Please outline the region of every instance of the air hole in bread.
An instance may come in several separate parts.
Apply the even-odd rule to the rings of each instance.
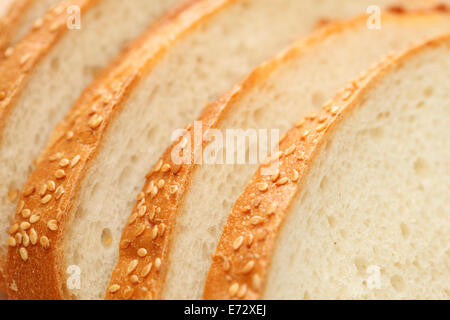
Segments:
[[[57,72],[59,70],[60,66],[60,61],[59,56],[58,58],[57,56],[53,58],[50,63],[51,71],[53,72]]]
[[[112,233],[110,229],[108,228],[104,228],[101,235],[101,241],[104,247],[110,247],[112,242]]]
[[[399,275],[395,275],[391,277],[390,282],[393,288],[398,292],[400,292],[404,290],[405,284],[404,279]]]
[[[421,158],[418,158],[414,163],[414,169],[416,173],[419,177],[425,177],[429,171],[429,166],[425,159]]]

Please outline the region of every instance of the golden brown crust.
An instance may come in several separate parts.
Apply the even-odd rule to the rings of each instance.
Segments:
[[[21,226],[23,222],[31,223],[23,225],[28,238],[35,237],[35,246],[31,243],[26,247],[22,243],[9,248],[7,266],[8,295],[10,299],[70,299],[69,293],[65,286],[65,266],[64,255],[62,251],[65,232],[72,218],[72,207],[78,194],[80,185],[92,160],[96,155],[108,127],[122,107],[124,101],[143,76],[148,73],[169,47],[178,41],[181,37],[221,8],[235,0],[189,0],[154,24],[147,33],[137,40],[114,61],[81,96],[74,105],[64,121],[60,123],[54,131],[46,148],[41,155],[36,168],[30,177],[23,190],[13,224]],[[39,190],[51,180],[56,186],[40,194]],[[39,214],[39,220],[32,224],[26,209],[30,210],[32,216]],[[80,1],[87,5],[92,1]],[[11,100],[8,95],[7,101]]]
[[[399,68],[406,61],[422,50],[431,47],[445,45],[450,47],[450,34],[436,39],[414,48],[403,54],[390,56],[373,68],[364,76],[349,85],[337,95],[335,99],[325,105],[320,112],[310,114],[300,121],[297,126],[290,130],[280,142],[280,178],[274,182],[270,177],[261,175],[261,166],[236,203],[229,217],[216,250],[206,281],[204,292],[204,299],[210,300],[225,299],[261,299],[263,295],[267,276],[277,239],[288,211],[297,194],[303,188],[306,177],[323,143],[332,138],[335,129],[346,115],[359,106],[367,92],[388,73]],[[262,217],[264,222],[255,226],[251,221],[256,217]],[[278,183],[282,177],[288,177],[287,183],[281,185]],[[267,184],[268,188],[263,192],[257,188],[262,184]],[[248,206],[252,207],[251,212],[242,212]],[[243,244],[238,246],[239,241],[240,236],[244,238]],[[250,244],[245,239],[253,239]],[[258,202],[258,207],[253,206]]]
[[[2,135],[2,131],[10,113],[32,73],[40,61],[57,41],[63,36],[66,31],[66,8],[70,5],[78,5],[83,12],[99,0],[73,0],[57,6],[47,12],[45,16],[35,24],[29,34],[13,48],[0,52],[3,59],[0,65],[0,140]],[[23,11],[31,2],[19,0],[16,5]],[[0,289],[3,282],[3,275],[0,267]],[[2,264],[7,260],[3,255],[0,259]],[[15,5],[12,10],[20,10]]]
[[[184,197],[188,188],[194,171],[199,165],[191,164],[176,165],[172,162],[171,155],[175,148],[179,148],[180,140],[172,144],[166,151],[154,169],[147,176],[147,180],[123,232],[119,252],[119,260],[112,274],[108,290],[105,297],[109,299],[119,300],[124,299],[160,299],[170,262],[169,255],[178,212],[183,203]],[[366,21],[367,17],[361,16],[347,22],[336,23],[320,30],[305,39],[301,40],[269,62],[257,68],[244,80],[214,103],[205,108],[198,120],[203,126],[203,135],[207,130],[217,128],[220,122],[224,120],[227,114],[233,112],[236,101],[242,98],[250,88],[260,85],[279,65],[296,58],[303,50],[331,35],[357,26]],[[192,126],[188,126],[188,133],[191,137],[190,141],[194,141],[194,132]],[[159,231],[163,228],[163,235],[157,233],[155,237],[151,232],[156,225]],[[396,18],[398,14],[392,13],[386,13],[384,19]],[[143,225],[149,231],[136,237]],[[412,20],[417,15],[423,16],[425,12],[418,12],[409,16]],[[143,258],[139,254],[139,249],[145,249],[146,254]],[[187,152],[195,150],[198,146],[191,145]],[[146,276],[139,276],[139,282],[132,276],[142,274]],[[177,188],[176,193],[172,194],[169,188]],[[194,156],[192,152],[186,157],[192,160]],[[145,207],[142,214],[139,214],[141,207]],[[208,143],[203,139],[203,148]],[[167,170],[161,170],[165,164]],[[156,260],[159,267],[155,268]],[[162,187],[158,187],[159,182]]]
[[[3,17],[0,17],[0,53],[4,52],[10,43],[14,32],[16,31],[23,17],[23,12],[26,12],[35,0],[17,0],[12,2],[6,13]],[[1,53],[0,55],[0,61],[2,58]]]

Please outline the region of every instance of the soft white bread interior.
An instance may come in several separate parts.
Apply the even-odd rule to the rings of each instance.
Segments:
[[[0,225],[0,268],[7,250],[8,229],[16,206],[17,192],[21,189],[33,167],[33,162],[39,155],[56,123],[61,120],[83,89],[107,63],[123,49],[126,43],[144,30],[165,11],[179,0],[152,1],[144,0],[125,1],[121,0],[82,1],[73,0],[51,10],[40,27],[36,28],[17,45],[11,56],[0,65],[0,121],[1,125],[0,140]],[[53,30],[57,21],[61,23],[60,15],[66,15],[66,9],[72,5],[79,5],[81,9],[81,29],[61,30],[67,28],[64,18],[58,30]],[[17,88],[17,83],[23,83],[23,87]],[[63,33],[60,37],[54,35],[58,32]]]
[[[183,170],[193,170],[189,177],[174,178],[170,172],[161,174],[158,170],[152,172],[124,231],[122,240],[126,245],[122,250],[119,262],[111,280],[109,298],[127,298],[126,288],[131,287],[136,292],[150,288],[153,298],[174,299],[201,299],[203,291],[203,286],[211,261],[211,256],[219,240],[227,216],[233,204],[256,168],[256,165],[211,165],[197,166],[182,164]],[[213,122],[212,128],[222,130],[224,138],[226,129],[265,129],[277,128],[284,132],[306,112],[319,108],[324,101],[331,98],[349,80],[361,73],[385,53],[406,48],[413,43],[450,30],[449,14],[405,14],[407,15],[386,14],[382,16],[383,24],[381,30],[371,30],[367,28],[365,16],[345,23],[335,25],[319,31],[312,36],[295,44],[292,48],[275,59],[259,68],[222,99],[211,107],[200,120],[206,123]],[[134,266],[138,275],[150,262],[162,269],[155,268],[138,284],[130,282],[128,266]],[[163,222],[147,221],[146,217],[137,217],[143,204],[147,208],[159,208],[161,214],[155,216]],[[151,232],[137,238],[133,235],[141,225],[149,226],[152,230],[167,229],[163,236],[153,237]],[[176,197],[165,192],[169,183],[178,186]],[[152,183],[162,190],[156,195],[148,194]],[[154,149],[158,143],[147,143],[151,152],[160,153],[161,149]],[[170,164],[170,148],[160,161]],[[113,209],[121,204],[111,203],[111,207],[100,211],[114,213]],[[91,189],[85,193],[84,203],[86,204],[92,194]],[[143,257],[139,255],[139,249],[144,249],[147,254]],[[94,175],[90,183],[98,180],[98,175]],[[76,230],[87,228],[86,222]],[[123,176],[130,177],[129,171],[125,171]],[[102,192],[119,192],[111,189]],[[105,207],[98,198],[98,205]],[[157,136],[159,142],[165,136]],[[172,209],[175,214],[167,216]],[[104,219],[112,220],[108,214]],[[195,85],[202,84],[196,80]],[[223,154],[227,152],[226,145]]]
[[[337,120],[321,140],[315,151],[307,170],[300,180],[299,191],[286,213],[287,217],[279,233],[279,238],[274,248],[263,297],[267,299],[295,299],[299,298],[322,299],[450,299],[449,263],[450,259],[450,142],[449,138],[450,106],[450,38],[447,37],[409,53],[394,65],[376,75],[362,91],[346,105],[341,119]]]
[[[369,30],[366,25],[366,20],[361,18],[344,24],[330,27],[297,44],[282,56],[258,70],[242,85],[243,89],[231,102],[225,115],[221,117],[217,128],[222,130],[224,136],[227,129],[240,128],[245,130],[250,129],[278,128],[282,134],[306,113],[318,109],[351,79],[357,76],[383,55],[392,51],[406,48],[414,42],[445,31],[450,31],[449,15],[394,15],[384,14],[383,19],[383,26],[381,30]],[[169,260],[170,264],[163,297],[169,299],[201,299],[205,279],[211,263],[211,256],[214,252],[229,212],[256,168],[256,164],[238,165],[206,165],[196,167],[188,186],[184,201],[179,209]],[[254,146],[244,145],[247,151]],[[226,154],[228,145],[224,147],[224,154]]]
[[[52,241],[59,246],[54,265],[48,266],[52,262],[41,247],[11,249],[10,283],[14,284],[13,295],[56,294],[52,297],[92,299],[103,297],[111,271],[117,260],[120,235],[143,178],[159,155],[169,143],[172,129],[181,127],[198,114],[206,102],[214,99],[256,65],[297,36],[310,30],[321,16],[341,17],[364,11],[372,1],[350,0],[338,3],[333,0],[321,1],[274,0],[210,1],[193,1],[217,6],[220,10],[212,10],[201,17],[185,15],[193,21],[182,30],[169,35],[164,34],[168,50],[164,46],[148,64],[155,62],[150,75],[143,77],[123,102],[120,109],[111,120],[104,118],[105,126],[99,124],[92,139],[101,139],[93,151],[83,145],[81,140],[74,136],[72,152],[79,152],[83,160],[79,165],[88,170],[80,181],[67,170],[63,182],[66,192],[62,197],[72,200],[63,215],[67,213],[67,219]],[[101,25],[101,30],[88,29],[87,21],[81,31],[89,44],[81,47],[102,47],[103,53],[79,57],[73,53],[69,40],[62,41],[61,50],[67,49],[67,56],[58,60],[47,59],[46,70],[51,71],[55,67],[67,71],[61,77],[48,72],[35,79],[34,93],[23,95],[34,108],[16,108],[17,121],[9,126],[16,134],[5,135],[1,154],[8,166],[3,171],[9,176],[8,180],[21,185],[31,160],[46,137],[45,133],[50,125],[43,122],[42,109],[51,116],[51,126],[64,113],[59,107],[67,101],[65,97],[79,91],[83,77],[97,66],[99,57],[106,62],[112,39],[103,39],[105,30],[113,35],[132,34],[137,21],[148,11],[148,1],[120,1],[116,4],[105,4],[98,19],[108,19],[110,26]],[[40,157],[42,161],[30,178],[30,186],[40,185],[53,177],[48,159]],[[67,266],[77,265],[82,272],[80,289],[65,288]],[[59,146],[63,144],[64,134],[57,130],[44,153],[45,157],[59,152]],[[41,223],[53,219],[58,209],[63,210],[53,200],[45,205],[56,209],[41,210]],[[23,198],[27,209],[42,208],[35,193],[32,200]],[[22,134],[33,148],[22,150],[16,139],[9,138]],[[66,68],[75,59],[90,62],[85,68]],[[136,67],[143,58],[134,55],[129,62],[130,67]],[[70,79],[70,90],[61,90],[61,82]],[[392,4],[398,1],[379,0],[380,5]],[[99,83],[99,95],[108,90]],[[102,106],[92,112],[100,113],[107,109]],[[50,289],[39,283],[49,280]],[[118,22],[122,22],[120,32],[115,32]],[[16,213],[16,221],[23,221],[23,217]],[[70,130],[69,121],[61,127]],[[26,159],[14,163],[10,159]],[[19,250],[28,252],[19,257]],[[78,113],[76,109],[68,118]],[[52,99],[40,99],[51,95]],[[145,8],[136,8],[140,3]],[[117,16],[107,10],[114,10]],[[69,186],[74,192],[69,194]],[[130,78],[137,79],[134,73]],[[154,1],[158,4],[167,2]]]

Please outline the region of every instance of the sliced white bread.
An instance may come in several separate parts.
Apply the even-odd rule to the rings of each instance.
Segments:
[[[173,158],[185,144],[183,159],[190,160],[194,158],[193,153],[197,146],[192,147],[189,141],[198,143],[198,135],[193,126],[182,142],[176,141],[165,153],[154,170],[148,174],[146,184],[138,198],[122,237],[119,262],[113,273],[107,298],[125,298],[127,287],[139,292],[134,297],[143,299],[142,288],[150,288],[154,298],[171,299],[200,299],[211,259],[232,206],[257,168],[257,164],[210,164],[200,165],[184,163],[180,167]],[[216,150],[223,162],[227,154],[244,150],[247,155],[253,146],[243,145],[241,150],[232,150],[236,145],[226,145],[225,141],[209,140],[208,133],[213,129],[220,130],[224,140],[229,129],[242,129],[242,136],[250,129],[279,129],[282,135],[302,116],[308,112],[319,109],[324,102],[332,98],[346,83],[366,70],[382,56],[394,50],[406,49],[413,43],[446,32],[450,32],[450,13],[389,14],[382,14],[382,27],[379,31],[367,29],[366,17],[360,17],[350,21],[329,26],[298,42],[273,60],[256,69],[247,79],[206,109],[198,121],[203,124],[203,160],[207,158],[208,146],[223,142],[223,150]],[[151,230],[138,238],[135,233],[145,226]],[[259,235],[255,234],[253,238],[244,238],[240,246],[257,239]],[[275,174],[274,180],[281,184],[286,179]],[[245,213],[250,213],[251,207],[240,208]],[[171,195],[171,188],[175,188],[175,195]],[[255,224],[261,223],[256,218]],[[163,235],[158,236],[158,229]],[[137,275],[140,283],[135,281]]]
[[[5,51],[10,47],[14,46],[32,27],[34,23],[39,24],[38,18],[42,16],[43,14],[60,0],[0,0],[0,60],[11,51]]]
[[[52,8],[23,40],[17,44],[0,66],[0,229],[0,288],[7,247],[7,232],[17,204],[18,194],[33,166],[33,162],[39,155],[56,123],[62,119],[86,85],[88,85],[102,68],[123,49],[126,43],[144,31],[163,13],[179,0],[150,1],[146,0],[125,1],[121,0],[70,0]],[[81,11],[73,10],[75,5]]]
[[[450,107],[450,36],[445,36],[415,48],[401,56],[389,59],[349,86],[319,112],[306,117],[299,126],[289,131],[279,145],[283,154],[279,168],[282,177],[288,177],[288,182],[281,186],[257,172],[235,205],[226,225],[205,285],[205,298],[210,299],[450,299],[450,252],[450,143],[449,137]],[[236,246],[237,239],[260,233],[265,234],[249,245]],[[256,200],[261,204],[246,215],[241,212],[243,207],[252,205]],[[250,223],[256,217],[261,217],[264,221],[257,225]],[[257,187],[267,183],[268,190],[262,193]]]
[[[54,133],[24,189],[10,233],[9,244],[8,281],[11,298],[47,298],[51,299],[72,298],[90,299],[103,297],[112,270],[117,261],[120,235],[144,176],[170,142],[171,131],[193,120],[207,101],[211,101],[241,78],[252,68],[291,41],[299,34],[307,33],[322,16],[342,17],[365,11],[372,0],[325,1],[271,0],[203,0],[188,2],[183,10],[177,10],[161,21],[108,69],[99,80],[86,90]],[[44,140],[48,129],[64,111],[53,107],[64,105],[58,98],[68,93],[60,88],[55,92],[45,92],[39,85],[48,81],[61,83],[62,78],[49,75],[45,82],[41,76],[34,89],[46,98],[52,94],[52,98],[31,103],[33,115],[17,108],[15,113],[22,118],[12,128],[19,139],[2,139],[1,156],[6,155],[4,171],[10,188],[13,180],[19,189],[32,158]],[[80,271],[81,287],[65,282],[73,272]],[[113,25],[122,20],[135,24],[138,17],[109,19]],[[80,85],[73,75],[66,75],[72,81],[70,94]],[[38,127],[44,118],[41,114],[52,115],[51,122]],[[101,32],[89,31],[96,41],[102,41]],[[27,65],[30,60],[24,59],[23,54],[15,58]],[[397,1],[380,0],[380,7]],[[114,6],[116,12],[128,12],[120,7]],[[126,296],[134,293],[126,289]],[[129,1],[119,1],[121,6]],[[35,97],[26,93],[25,98]],[[105,51],[112,46],[104,46]]]

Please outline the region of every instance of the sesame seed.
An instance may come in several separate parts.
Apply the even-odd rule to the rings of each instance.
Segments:
[[[51,201],[52,197],[50,194],[47,194],[46,196],[41,199],[41,203],[44,204],[46,204]]]
[[[140,248],[137,252],[138,256],[142,258],[143,257],[145,257],[148,253],[146,249],[144,248]]]
[[[33,214],[30,218],[30,223],[34,224],[35,223],[39,221],[40,219],[40,214]]]
[[[243,275],[244,274],[247,274],[251,272],[253,269],[255,265],[255,262],[252,260],[250,261],[246,264],[242,270]]]
[[[259,207],[261,203],[261,199],[260,198],[256,198],[252,200],[252,204],[255,208],[259,208]]]
[[[128,223],[130,225],[134,224],[137,219],[137,215],[138,217],[137,213],[133,213],[130,217]]]
[[[54,181],[53,180],[49,180],[47,183],[47,187],[48,191],[52,192],[55,191],[56,187],[56,185]]]
[[[154,172],[159,172],[163,164],[163,161],[161,160],[159,160],[154,169]]]
[[[153,263],[148,263],[141,271],[141,275],[143,278],[147,277],[147,276],[150,272],[152,268]]]
[[[270,216],[274,214],[275,214],[277,206],[277,204],[275,203],[271,203],[267,209],[267,215]]]
[[[53,23],[50,27],[50,31],[53,32],[57,30],[59,26],[58,22]]]
[[[29,209],[26,209],[22,210],[22,216],[24,219],[28,219],[31,215],[31,210]]]
[[[163,223],[161,223],[159,228],[160,232],[160,233],[161,238],[164,234],[166,229],[166,225]]]
[[[35,187],[33,186],[26,188],[23,193],[24,196],[27,197],[33,194],[35,190]]]
[[[268,184],[264,182],[262,183],[258,183],[257,185],[257,189],[262,192],[266,192],[267,191],[269,186],[268,185]]]
[[[22,243],[23,237],[21,233],[17,233],[15,236],[15,239],[18,245],[20,245]]]
[[[239,284],[237,283],[232,284],[229,288],[229,295],[232,297],[234,297],[237,293],[239,289]]]
[[[317,113],[315,112],[313,112],[306,117],[311,120],[315,120],[317,117]]]
[[[290,180],[286,177],[281,178],[279,181],[278,180],[276,184],[279,186],[281,186],[287,184],[289,181]]]
[[[27,233],[24,232],[22,235],[23,236],[23,240],[22,242],[24,246],[24,247],[28,247],[30,243],[30,239]]]
[[[48,221],[47,225],[48,229],[52,231],[56,231],[58,228],[58,222],[55,220],[51,220],[49,221]]]
[[[37,233],[33,227],[30,231],[30,233],[29,237],[32,244],[32,245],[36,245],[37,243],[38,237]]]
[[[247,239],[248,239],[247,242],[247,246],[250,247],[252,245],[253,241],[254,238],[252,233],[249,233]]]
[[[59,166],[63,168],[67,167],[70,163],[69,159],[65,158],[64,158],[60,160],[59,165]]]
[[[59,207],[57,210],[56,220],[59,221],[61,221],[61,218],[63,214],[63,212]]]
[[[237,294],[237,297],[241,299],[242,298],[244,297],[247,292],[247,287],[244,283],[240,288]]]
[[[20,255],[23,261],[27,261],[28,259],[28,253],[26,249],[22,247],[21,249],[20,247],[19,253],[20,251]]]
[[[64,170],[62,169],[58,169],[57,171],[56,169],[55,176],[58,179],[62,179],[66,177],[66,174]]]
[[[11,235],[16,233],[17,232],[19,228],[19,224],[16,223],[12,225],[9,230],[9,234],[11,234]]]
[[[114,284],[109,287],[109,292],[111,293],[115,293],[120,290],[120,285],[116,284]]]
[[[17,201],[19,194],[19,190],[15,189],[16,190],[13,190],[8,193],[8,197],[10,201],[11,202],[13,203]]]
[[[73,138],[74,134],[74,132],[72,131],[68,131],[66,135],[66,139],[69,141]]]
[[[81,158],[81,156],[80,155],[76,155],[71,161],[71,166],[72,168],[76,166],[80,160]]]
[[[255,216],[250,219],[250,223],[253,225],[256,225],[264,223],[265,219],[263,217],[259,216]]]
[[[298,128],[301,128],[304,124],[305,123],[305,119],[303,119],[299,121],[294,125]]]
[[[40,243],[43,248],[46,249],[50,247],[50,243],[49,239],[46,236],[42,236],[40,239]]]
[[[280,172],[278,168],[273,175],[272,173],[271,180],[272,182],[276,182],[279,178],[280,176]]]
[[[24,230],[28,230],[31,226],[32,225],[28,222],[22,222],[20,225],[20,229]]]
[[[0,91],[0,101],[4,100],[6,97],[6,93],[4,91]]]
[[[14,237],[9,237],[8,240],[8,245],[11,247],[15,247],[17,243]]]
[[[258,274],[254,274],[252,278],[252,285],[255,290],[259,290],[261,287],[261,280]]]
[[[65,192],[64,188],[61,186],[60,186],[56,189],[55,196],[56,200],[59,200],[61,197]]]
[[[131,283],[136,284],[138,284],[139,283],[139,279],[137,275],[132,275],[130,278]]]
[[[27,63],[27,62],[30,58],[31,57],[31,53],[26,53],[28,54],[23,55],[20,60],[20,65],[22,65],[22,66]]]
[[[316,129],[317,132],[321,132],[326,129],[327,125],[327,123],[322,123],[324,124],[319,125]]]
[[[158,181],[158,188],[163,188],[165,184],[165,180],[162,179]]]
[[[139,208],[139,216],[141,217],[145,215],[147,211],[147,206],[143,205]]]
[[[293,145],[289,147],[285,152],[285,156],[288,156],[295,152],[296,147],[297,146]]]
[[[158,235],[158,225],[155,225],[152,229],[152,240],[156,239],[156,238]]]
[[[176,193],[177,193],[178,189],[178,186],[176,185],[171,185],[169,188],[170,195],[171,193],[172,195]]]
[[[123,294],[123,298],[126,300],[130,299],[133,295],[134,293],[134,289],[129,286],[128,286],[124,289]]]
[[[62,158],[62,153],[57,153],[49,157],[49,160],[52,162],[58,160]]]
[[[131,243],[132,242],[128,240],[124,240],[120,242],[120,248],[125,249],[129,247]]]
[[[333,116],[337,114],[339,112],[339,108],[338,106],[334,106],[333,108],[332,106],[331,113]]]
[[[231,265],[227,257],[223,256],[223,269],[226,273],[227,272],[230,270],[231,266]]]
[[[302,134],[302,137],[301,135],[302,140],[305,140],[308,135],[309,135],[309,131],[308,130],[304,130],[306,131]]]
[[[137,237],[143,234],[145,230],[145,225],[143,224],[141,224],[138,228],[136,232],[136,237]]]
[[[127,268],[127,273],[128,275],[132,273],[136,268],[138,264],[138,260],[136,259],[134,260],[132,260],[129,264]]]
[[[39,187],[39,191],[38,192],[41,197],[44,197],[47,191],[48,186],[46,185],[48,184],[44,184]]]
[[[103,118],[100,116],[96,114],[94,114],[90,119],[88,122],[88,126],[92,129],[96,129],[100,126],[103,121]]]
[[[21,212],[23,210],[25,203],[22,199],[19,203],[17,210],[17,212]]]
[[[137,200],[139,201],[145,198],[145,194],[142,192],[137,195]]]
[[[156,258],[155,261],[155,267],[158,271],[159,270],[161,266],[161,262],[162,263],[160,258]]]
[[[165,173],[169,171],[171,168],[170,164],[164,164],[161,168],[161,172]]]
[[[43,19],[41,18],[40,18],[36,20],[33,25],[33,29],[37,29],[41,27],[42,27],[43,23]]]
[[[321,123],[325,122],[326,121],[328,117],[326,115],[322,115],[319,119],[318,122]]]
[[[233,243],[233,249],[237,251],[241,246],[243,244],[244,238],[243,236],[240,236],[236,238]]]
[[[243,207],[242,208],[242,213],[247,214],[251,212],[251,207],[249,206],[245,206]]]
[[[5,50],[4,55],[4,56],[8,58],[9,57],[12,55],[14,49],[11,47],[9,47]]]
[[[297,182],[299,178],[299,172],[295,169],[293,169],[293,173],[292,180],[293,182]]]

